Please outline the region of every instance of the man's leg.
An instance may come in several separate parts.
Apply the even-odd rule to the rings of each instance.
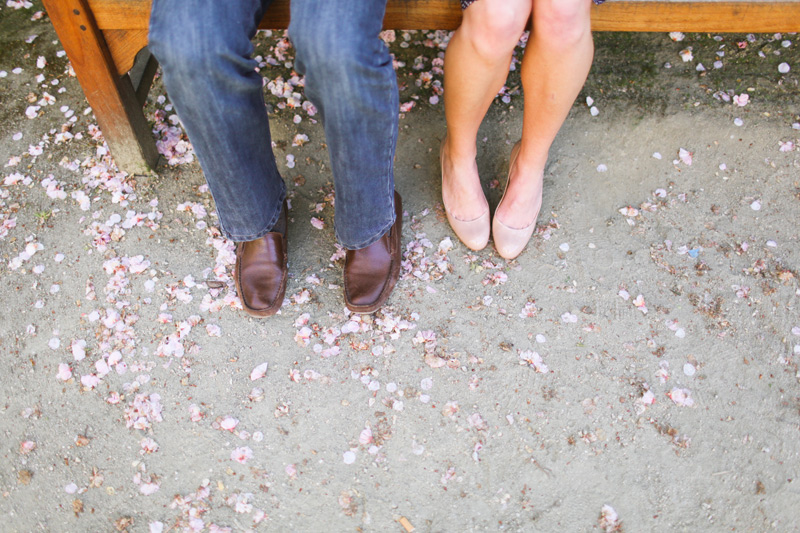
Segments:
[[[215,201],[223,235],[238,242],[236,274],[239,294],[246,311],[261,317],[276,312],[282,302],[286,279],[285,218],[282,208],[286,192],[273,155],[268,120],[263,98],[262,79],[255,69],[251,39],[270,0],[155,0],[152,7],[149,42],[150,49],[162,65],[165,85],[193,145]]]
[[[387,0],[292,0],[289,36],[296,48],[296,69],[306,75],[306,95],[320,111],[326,134],[336,189],[336,236],[348,250],[345,268],[345,292],[347,307],[358,312],[371,312],[380,307],[388,297],[399,275],[401,210],[398,197],[394,193],[393,162],[397,138],[399,105],[396,77],[389,52],[379,37]]]

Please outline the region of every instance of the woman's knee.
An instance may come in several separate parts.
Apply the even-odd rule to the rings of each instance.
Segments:
[[[590,10],[591,0],[534,0],[533,17],[533,26],[534,36],[545,40],[555,46],[573,46],[591,31]]]
[[[465,38],[469,40],[476,52],[487,59],[507,57],[514,49],[526,27],[530,14],[530,1],[523,2],[502,0],[497,1],[487,0],[478,0],[465,11],[461,30]]]

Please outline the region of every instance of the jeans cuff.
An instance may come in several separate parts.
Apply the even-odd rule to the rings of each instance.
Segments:
[[[244,242],[256,240],[271,232],[278,222],[286,196],[286,192],[285,191],[279,196],[278,207],[274,215],[265,228],[254,233],[246,234],[239,234],[228,231],[224,226],[222,222],[222,217],[218,217],[220,221],[219,225],[221,233],[228,239],[235,242]]]
[[[337,230],[336,235],[337,239],[344,248],[348,250],[357,250],[365,248],[376,242],[387,233],[390,231],[395,222],[396,217],[393,212],[393,217],[391,221],[379,231],[362,242],[352,245],[344,242],[340,237]]]

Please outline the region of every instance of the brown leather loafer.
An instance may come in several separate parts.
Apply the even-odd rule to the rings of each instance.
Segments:
[[[237,243],[234,277],[238,294],[245,312],[254,317],[267,317],[277,313],[283,301],[288,276],[286,231],[287,225],[287,206],[285,201],[279,220],[273,231],[256,240]]]
[[[399,277],[401,256],[402,204],[400,194],[394,192],[396,219],[391,229],[377,241],[369,246],[358,250],[347,250],[344,269],[344,287],[346,308],[357,313],[371,313],[380,308],[389,297]]]

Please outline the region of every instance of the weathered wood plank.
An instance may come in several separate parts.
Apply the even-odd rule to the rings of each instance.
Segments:
[[[124,30],[119,29],[115,30],[106,30],[102,31],[107,46],[110,52],[118,73],[121,75],[127,73],[132,68],[137,53],[147,45],[148,35],[148,29]]]
[[[87,100],[93,109],[99,125],[119,167],[130,173],[148,173],[156,166],[158,155],[152,134],[143,114],[128,76],[119,76],[110,53],[90,11],[86,0],[44,0],[44,5],[76,73]]]
[[[593,30],[598,31],[671,31],[735,32],[781,32],[800,31],[800,1],[773,1],[757,0],[723,1],[708,0],[704,1],[679,0],[667,1],[645,0],[610,0],[604,4],[593,8]],[[456,29],[462,19],[459,0],[389,0],[384,26],[391,29]],[[147,29],[151,0],[87,0],[101,29]],[[262,28],[285,29],[289,22],[289,0],[275,0],[261,24]]]
[[[665,32],[670,31],[732,33],[759,32],[800,32],[800,2],[796,1],[701,1],[628,1],[608,0],[604,5],[594,7],[592,15],[592,28],[596,31],[626,31],[645,32],[652,31]]]

